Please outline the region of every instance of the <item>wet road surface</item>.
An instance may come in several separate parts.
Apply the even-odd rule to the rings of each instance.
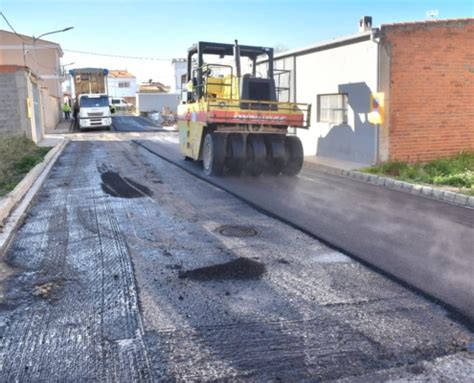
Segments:
[[[469,320],[474,320],[474,210],[409,194],[386,189],[353,179],[326,174],[313,167],[305,167],[298,177],[250,177],[210,177],[203,175],[201,163],[184,161],[179,151],[177,134],[169,134],[146,141],[135,141],[151,152],[224,189],[253,205],[291,224],[345,252],[399,279],[454,308]]]
[[[138,116],[114,115],[112,120],[113,122],[112,131],[121,132],[157,132],[164,131],[162,132],[170,131],[163,128],[162,126],[151,120],[143,117]]]
[[[467,382],[474,373],[474,360],[468,350],[472,345],[472,333],[442,308],[291,227],[260,213],[224,191],[196,178],[130,142],[70,142],[53,169],[7,253],[1,270],[7,270],[1,284],[0,327],[0,381],[75,381],[79,380],[110,381],[270,380],[297,381],[417,379],[456,379]]]

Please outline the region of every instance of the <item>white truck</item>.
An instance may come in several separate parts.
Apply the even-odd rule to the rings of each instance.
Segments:
[[[71,70],[70,73],[72,77],[72,83],[74,87],[75,101],[79,105],[78,121],[80,130],[103,127],[109,130],[112,125],[112,119],[107,86],[107,80],[108,70],[100,68],[81,68]]]

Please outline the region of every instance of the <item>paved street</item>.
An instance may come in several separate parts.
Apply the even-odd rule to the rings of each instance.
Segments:
[[[99,135],[111,141],[72,141],[66,148],[53,169],[7,254],[1,269],[3,275],[0,311],[0,381],[80,380],[111,381],[175,381],[228,379],[267,380],[329,380],[358,381],[419,378],[468,380],[474,373],[474,359],[465,351],[472,343],[472,332],[445,310],[397,283],[379,274],[294,228],[260,213],[240,200],[174,166],[130,141],[120,141],[120,136],[106,132]]]
[[[474,210],[387,189],[355,180],[326,174],[312,167],[305,167],[297,178],[276,177],[237,177],[211,178],[203,175],[201,164],[184,161],[179,151],[177,134],[168,134],[151,140],[136,141],[151,152],[169,160],[190,172],[210,181],[271,214],[275,215],[332,245],[384,271],[457,309],[461,314],[474,319],[474,262],[472,257],[474,244]]]
[[[152,132],[167,131],[160,126],[160,125],[153,121],[149,119],[137,116],[114,115],[113,120],[113,124],[112,131],[123,132]]]

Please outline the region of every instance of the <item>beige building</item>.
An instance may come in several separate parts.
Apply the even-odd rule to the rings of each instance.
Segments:
[[[37,97],[33,100],[18,100],[19,104],[29,102],[36,107],[39,116],[36,116],[37,123],[36,130],[38,133],[55,128],[61,118],[62,98],[61,84],[64,78],[59,60],[63,56],[63,52],[59,44],[47,40],[39,39],[34,41],[32,37],[23,35],[17,35],[8,31],[0,30],[0,66],[6,67],[11,66],[24,67],[25,73],[29,74],[29,80],[33,87],[37,88]],[[32,112],[26,117],[32,119]],[[20,123],[24,126],[24,121]]]

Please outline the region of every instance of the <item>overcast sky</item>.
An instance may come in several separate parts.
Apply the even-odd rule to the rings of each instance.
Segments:
[[[474,0],[404,0],[400,1],[368,0],[341,0],[337,1],[299,0],[134,0],[0,0],[0,9],[19,33],[37,36],[46,32],[70,26],[74,27],[72,31],[48,36],[50,40],[61,44],[64,50],[63,64],[76,63],[67,67],[105,67],[109,69],[126,69],[136,75],[139,81],[152,79],[171,85],[171,58],[184,57],[189,46],[200,40],[232,43],[237,38],[241,44],[296,48],[357,32],[359,18],[365,14],[373,17],[374,26],[386,23],[421,20],[426,19],[426,11],[438,10],[438,18],[457,18],[474,17]],[[131,59],[103,56],[99,54],[137,56],[143,59]],[[97,55],[70,52],[69,50],[93,52]],[[0,18],[0,30],[9,28]]]

